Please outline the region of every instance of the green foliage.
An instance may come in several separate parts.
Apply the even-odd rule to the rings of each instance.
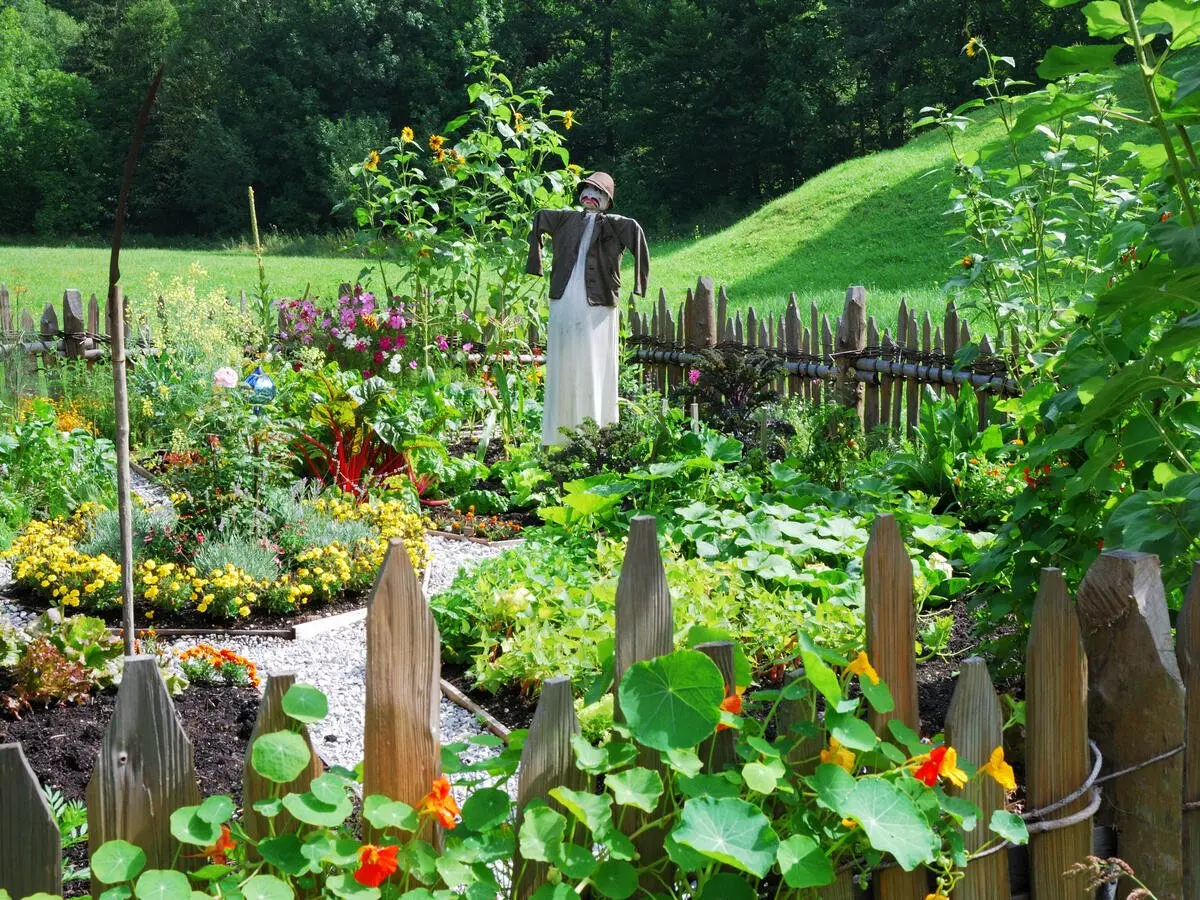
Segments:
[[[83,802],[77,799],[67,800],[61,792],[50,786],[43,786],[44,796],[60,832],[60,845],[63,852],[88,840],[87,810]],[[64,854],[62,869],[62,879],[64,883],[88,878],[88,869],[84,867],[77,867],[70,863]]]
[[[132,510],[132,547],[135,561],[145,558],[156,548],[152,543],[157,533],[170,530],[175,526],[177,519],[169,507],[146,508],[139,503],[135,503]],[[114,509],[102,509],[90,522],[87,533],[78,545],[79,552],[92,556],[106,555],[113,560],[121,560],[119,517],[118,511]]]
[[[196,551],[192,562],[201,574],[213,573],[230,566],[243,571],[253,580],[270,584],[279,579],[281,568],[276,548],[264,539],[257,539],[234,533],[230,533],[205,541]]]

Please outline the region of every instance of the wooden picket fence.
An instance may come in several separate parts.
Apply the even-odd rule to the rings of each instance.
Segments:
[[[1094,824],[1110,825],[1116,842],[1102,852],[1119,854],[1161,898],[1200,898],[1200,754],[1186,751],[1200,725],[1200,565],[1187,593],[1173,646],[1157,557],[1117,550],[1103,554],[1085,576],[1073,605],[1060,571],[1045,569],[1033,615],[1026,666],[1026,816],[1031,834],[1029,848],[1001,848],[971,861],[955,898],[1059,898],[1079,895],[1083,885],[1065,882],[1063,872],[1094,849]],[[374,589],[366,624],[364,791],[418,804],[440,772],[440,644],[436,626],[402,543],[393,540]],[[130,657],[88,791],[89,850],[118,837],[145,849],[150,867],[200,864],[177,854],[168,819],[172,809],[199,801],[192,754],[153,657]],[[912,564],[893,517],[881,514],[875,521],[864,558],[867,653],[895,698],[895,710],[869,720],[881,735],[893,718],[918,731]],[[0,746],[0,885],[16,897],[60,890],[60,836],[19,744]],[[653,517],[642,517],[632,523],[616,597],[616,679],[633,663],[673,650],[672,608]],[[518,810],[558,783],[586,789],[588,782],[572,764],[571,735],[578,731],[568,678],[547,680],[522,754],[517,789]],[[1002,741],[1002,708],[982,659],[964,660],[946,722],[946,737],[964,759],[980,765]],[[881,900],[924,900],[929,889],[928,874],[891,868],[874,873],[873,892]],[[275,671],[268,680],[253,737],[288,726],[280,702],[294,675]],[[987,839],[986,822],[1006,800],[990,778],[970,783],[963,793],[982,809],[981,825],[965,837],[972,852]],[[272,789],[247,766],[242,803],[247,810]],[[701,647],[732,681],[732,645],[719,642]],[[522,875],[517,894],[527,898],[546,875],[544,868],[513,865]],[[827,900],[858,897],[848,871],[819,895]],[[732,732],[714,736],[711,767],[733,759]],[[636,837],[639,851],[649,859],[662,854],[662,835],[649,829]],[[317,761],[285,789],[301,792],[322,769]],[[820,746],[798,746],[793,761],[811,766]],[[784,721],[799,721],[800,704],[783,704]],[[260,834],[265,825],[248,812],[250,833]],[[640,764],[658,767],[657,754],[648,753]],[[622,826],[634,830],[645,820],[636,817]]]
[[[894,330],[886,327],[881,334],[875,316],[868,316],[865,288],[848,287],[842,314],[833,325],[813,301],[805,320],[792,293],[784,314],[760,316],[753,307],[730,316],[725,287],[714,293],[712,278],[702,277],[673,312],[663,290],[649,312],[639,311],[632,298],[626,315],[630,326],[626,346],[646,369],[650,383],[667,394],[686,383],[687,372],[699,362],[698,350],[715,348],[744,353],[759,349],[781,359],[784,371],[775,383],[776,394],[815,402],[840,403],[854,408],[866,430],[882,427],[911,434],[917,424],[922,384],[957,397],[960,385],[970,383],[978,395],[980,429],[989,424],[992,396],[1014,396],[1020,389],[998,349],[1005,346],[1006,335],[983,336],[971,365],[956,366],[955,354],[975,343],[968,323],[960,317],[954,301],[948,302],[943,322],[935,325],[927,311],[920,321],[902,300]],[[1014,333],[1006,338],[1014,345]]]

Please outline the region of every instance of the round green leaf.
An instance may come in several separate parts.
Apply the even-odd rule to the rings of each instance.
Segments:
[[[612,791],[616,803],[625,806],[633,806],[648,812],[654,812],[664,789],[662,779],[659,772],[637,766],[617,773],[608,775],[605,780],[605,786]]]
[[[745,801],[734,798],[694,798],[685,802],[680,822],[672,833],[678,842],[710,858],[762,878],[774,864],[779,840],[769,821],[759,808]]]
[[[301,851],[301,843],[297,835],[289,833],[260,840],[257,845],[257,851],[264,860],[277,869],[287,875],[299,875],[309,867],[309,861]]]
[[[569,878],[575,880],[580,880],[590,877],[597,867],[597,862],[592,852],[587,848],[571,843],[566,843],[561,845],[553,860],[554,865]]]
[[[301,735],[290,731],[277,731],[260,736],[254,743],[251,755],[251,762],[254,769],[261,776],[273,782],[282,784],[292,781],[302,773],[311,761],[311,753],[305,740]]]
[[[754,888],[745,878],[734,873],[721,872],[716,874],[706,882],[700,896],[700,900],[755,900],[757,893]]]
[[[720,719],[718,706],[724,698],[724,679],[714,663],[700,651],[683,650],[652,660],[635,663],[624,673],[619,690],[620,708],[634,737],[643,744],[663,751],[694,747],[713,733]]]
[[[244,897],[248,900],[292,900],[294,892],[288,884],[275,876],[267,874],[260,874],[249,878],[241,887]]]
[[[299,683],[291,685],[282,698],[282,709],[290,717],[302,723],[309,724],[323,720],[328,714],[328,702],[326,696],[318,689],[311,685]]]
[[[343,797],[339,803],[333,804],[323,802],[310,792],[302,794],[288,794],[283,799],[283,807],[295,818],[301,822],[322,827],[336,827],[342,824],[354,808],[349,798]]]
[[[90,862],[91,871],[97,880],[105,884],[114,884],[132,880],[141,872],[147,861],[145,853],[135,845],[122,840],[111,840],[104,843],[92,856]]]
[[[920,865],[932,860],[940,845],[939,841],[908,795],[892,784],[878,779],[862,779],[855,783],[854,788],[844,800],[839,811],[844,817],[854,818],[863,829],[874,848],[892,855],[905,871],[911,871]]]
[[[253,803],[253,809],[259,814],[268,818],[272,818],[278,815],[282,810],[282,803],[281,798],[269,798]]]
[[[525,859],[546,862],[551,862],[561,846],[567,820],[559,813],[545,806],[532,806],[526,808],[519,834],[519,844],[521,856]]]
[[[605,794],[598,795],[583,791],[577,791],[560,786],[550,790],[550,796],[562,804],[578,821],[585,823],[595,836],[602,837],[612,830],[612,815],[611,810],[612,798]]]
[[[995,810],[989,822],[990,829],[1002,838],[1015,844],[1024,844],[1028,842],[1028,830],[1024,821],[1016,814],[1003,810]]]
[[[108,888],[100,894],[99,900],[126,900],[132,896],[132,891],[126,884],[121,884],[114,887]]]
[[[205,847],[215,844],[221,834],[221,826],[202,819],[198,814],[200,807],[195,806],[177,808],[170,816],[170,831],[173,837],[182,843]]]
[[[309,786],[309,790],[316,798],[325,803],[335,805],[341,802],[346,796],[346,780],[339,776],[326,772],[313,779]]]
[[[607,860],[598,866],[592,877],[592,882],[599,894],[612,900],[625,900],[637,890],[638,884],[637,871],[633,865],[623,860]]]
[[[781,842],[778,851],[778,863],[787,886],[797,889],[825,886],[834,882],[835,874],[831,861],[817,842],[805,835],[793,835]]]
[[[191,900],[191,887],[186,875],[180,872],[168,870],[152,869],[143,873],[136,882],[134,893],[137,900]]]
[[[192,872],[190,877],[203,881],[214,881],[222,877],[227,874],[232,870],[231,866],[223,864],[210,864],[201,867],[201,868]]]
[[[499,824],[507,818],[511,807],[511,801],[506,791],[492,788],[485,788],[473,792],[464,803],[461,813],[461,824],[472,831],[482,831]]]
[[[412,807],[400,801],[393,801],[382,795],[370,795],[363,802],[363,818],[375,828],[382,829],[391,827],[407,831],[415,831],[418,824],[418,816]]]
[[[826,724],[830,734],[834,737],[845,747],[851,750],[862,751],[869,751],[874,749],[878,742],[877,736],[868,723],[850,714],[845,714],[828,711],[826,715]]]
[[[234,813],[235,809],[232,799],[225,795],[215,795],[206,798],[200,805],[196,813],[199,818],[207,822],[218,825],[228,822]]]
[[[327,890],[336,897],[346,900],[374,900],[382,895],[379,888],[363,885],[354,880],[351,875],[344,873],[339,873],[329,877],[325,883]]]

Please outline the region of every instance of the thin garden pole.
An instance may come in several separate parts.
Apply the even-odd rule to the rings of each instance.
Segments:
[[[149,88],[139,112],[128,156],[125,163],[118,203],[110,262],[109,299],[110,333],[111,337],[116,433],[118,514],[119,519],[122,581],[124,652],[128,657],[135,654],[133,587],[132,516],[129,446],[129,423],[124,332],[125,328],[123,293],[120,284],[119,256],[125,215],[135,166],[152,105],[163,77],[164,67],[160,66]]]

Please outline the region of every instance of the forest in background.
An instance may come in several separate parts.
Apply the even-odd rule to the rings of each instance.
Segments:
[[[1018,77],[1029,77],[1045,48],[1081,37],[1080,17],[1023,0],[493,0],[0,0],[0,235],[74,235],[108,231],[135,112],[159,62],[167,66],[131,198],[130,229],[164,237],[233,235],[247,232],[246,185],[256,188],[260,223],[287,232],[311,234],[350,223],[332,209],[348,193],[348,168],[408,125],[423,139],[466,108],[466,72],[474,49],[494,49],[518,86],[544,85],[555,93],[551,106],[575,112],[568,145],[574,162],[616,175],[618,207],[663,236],[723,225],[839,161],[903,143],[921,107],[969,98],[980,69],[955,52],[973,35],[1015,60]]]

